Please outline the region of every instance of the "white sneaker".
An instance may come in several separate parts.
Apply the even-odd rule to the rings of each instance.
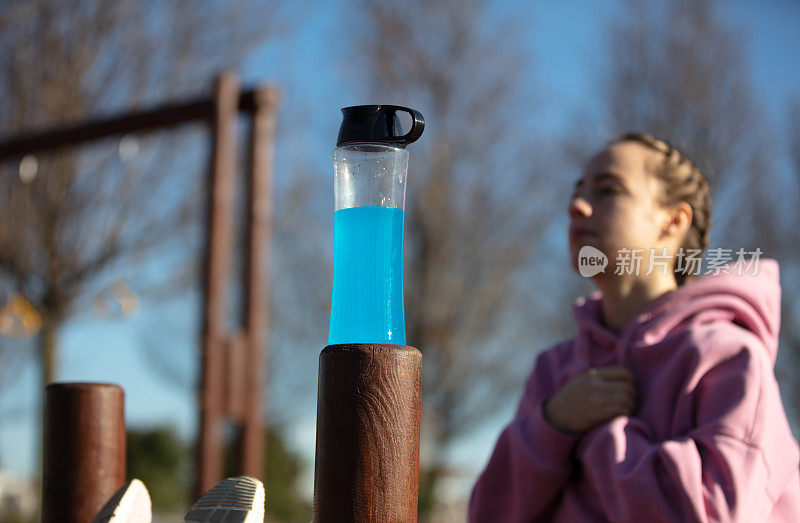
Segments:
[[[243,523],[264,523],[264,512],[265,494],[263,484],[257,479],[247,476],[240,476],[222,480],[199,498],[192,506],[183,518],[185,522]]]
[[[133,479],[127,485],[116,492],[92,521],[92,523],[152,523],[152,516],[151,500],[145,486],[139,479]]]

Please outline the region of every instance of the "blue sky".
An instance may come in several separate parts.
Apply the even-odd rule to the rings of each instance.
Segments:
[[[342,106],[378,102],[359,98],[342,66],[347,50],[340,43],[347,26],[334,2],[318,2],[318,7],[303,13],[283,41],[261,47],[248,58],[240,73],[244,84],[277,83],[283,91],[282,122],[296,115],[312,116],[314,124],[302,129],[286,127],[278,143],[276,177],[287,171],[298,151],[305,151],[305,158],[324,171],[329,169]],[[604,65],[603,42],[606,21],[620,11],[619,3],[581,0],[562,2],[517,2],[506,0],[492,8],[498,13],[515,13],[530,28],[523,40],[536,73],[541,104],[537,116],[542,128],[555,135],[564,132],[580,111],[585,110],[596,93],[597,78]],[[108,381],[122,385],[126,392],[126,415],[129,426],[172,425],[186,438],[193,434],[195,422],[194,392],[170,383],[149,371],[140,351],[144,331],[155,313],[146,309],[132,321],[106,321],[83,315],[70,322],[62,333],[60,381]],[[800,97],[800,70],[797,66],[800,47],[800,2],[772,0],[759,2],[731,1],[724,2],[723,18],[741,33],[751,66],[756,97],[763,106],[777,135],[785,125],[785,107],[790,96]],[[23,475],[31,473],[38,444],[34,440],[34,390],[38,386],[32,368],[27,368],[0,392],[0,413],[14,406],[28,407],[25,414],[0,417],[0,470]],[[509,408],[454,450],[454,457],[471,463],[473,468],[482,465],[491,450],[496,435],[513,407]],[[296,446],[313,462],[315,412],[313,404],[299,414],[297,423],[288,430]],[[188,355],[199,323],[190,316],[195,309],[188,302],[173,311],[177,324],[186,330],[186,339],[177,341],[174,349]],[[322,345],[328,333],[319,333]],[[307,476],[304,485],[312,488]]]

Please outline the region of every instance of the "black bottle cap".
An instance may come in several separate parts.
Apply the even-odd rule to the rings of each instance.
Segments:
[[[363,105],[348,107],[341,109],[343,116],[336,147],[353,143],[375,143],[388,144],[403,147],[417,140],[421,135],[424,129],[424,117],[417,111],[409,108],[391,105]],[[408,112],[412,117],[412,125],[410,131],[404,135],[400,119],[396,113],[397,111]]]

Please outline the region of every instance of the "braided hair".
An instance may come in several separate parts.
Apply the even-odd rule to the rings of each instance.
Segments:
[[[710,239],[711,215],[711,200],[708,182],[698,167],[686,156],[670,143],[645,133],[628,133],[613,141],[609,145],[625,142],[635,142],[662,154],[663,160],[651,173],[660,181],[663,189],[659,198],[659,203],[666,207],[682,202],[688,203],[692,210],[692,222],[680,247],[685,251],[691,249],[702,251],[708,246]],[[685,270],[691,267],[683,266],[681,271],[675,270],[676,283],[680,286],[694,278],[695,274]]]

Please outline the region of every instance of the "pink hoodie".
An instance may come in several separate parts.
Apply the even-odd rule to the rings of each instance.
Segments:
[[[501,432],[490,460],[473,489],[469,507],[469,522],[558,521],[562,522],[605,521],[683,522],[692,521],[800,521],[800,451],[788,424],[773,371],[777,355],[780,318],[779,268],[776,260],[758,259],[740,276],[735,265],[728,265],[731,274],[707,274],[658,298],[626,325],[618,337],[601,324],[601,292],[576,300],[573,312],[578,328],[578,336],[540,353],[527,383],[514,420]],[[560,432],[544,421],[541,404],[568,380],[591,367],[622,364],[636,376],[637,406],[633,417],[620,416],[578,437]]]

